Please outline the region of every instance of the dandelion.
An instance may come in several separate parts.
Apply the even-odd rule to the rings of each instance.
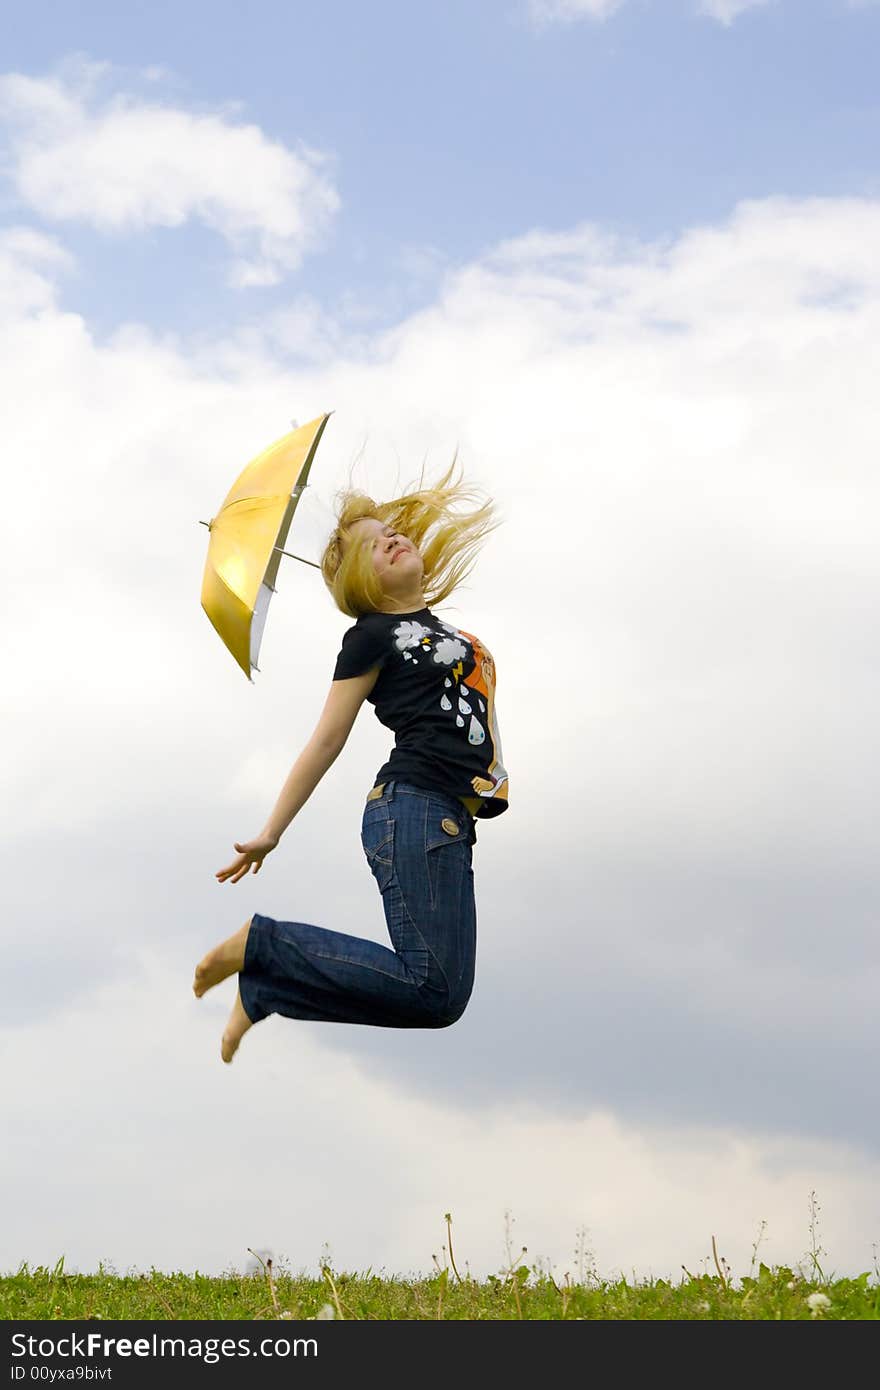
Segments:
[[[816,1318],[821,1316],[825,1311],[831,1307],[831,1301],[826,1294],[819,1292],[814,1292],[808,1296],[806,1301],[811,1310],[811,1317]]]
[[[336,1315],[334,1307],[330,1303],[325,1303],[316,1315],[315,1320],[334,1320]]]

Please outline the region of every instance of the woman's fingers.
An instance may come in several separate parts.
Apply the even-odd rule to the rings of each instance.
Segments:
[[[252,866],[255,872],[260,867],[258,862],[255,866],[250,859],[243,858],[237,861],[226,869],[217,873],[216,877],[219,881],[223,882],[231,878],[231,882],[237,882],[251,871]]]
[[[258,840],[253,842],[235,843],[234,848],[239,852],[237,858],[222,870],[216,872],[215,876],[220,882],[224,882],[231,877],[232,882],[237,882],[253,868],[253,872],[257,873],[262,864],[264,858],[272,846]]]
[[[217,879],[222,882],[227,880],[231,876],[238,875],[243,866],[245,866],[247,862],[243,856],[239,856],[235,861],[216,873]],[[232,881],[238,881],[236,876]]]

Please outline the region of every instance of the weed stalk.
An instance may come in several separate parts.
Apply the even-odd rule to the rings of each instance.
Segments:
[[[444,1218],[447,1226],[448,1240],[448,1246],[449,1256],[453,1271],[459,1283],[463,1282],[455,1264],[453,1249],[451,1230],[451,1214],[447,1211]]]

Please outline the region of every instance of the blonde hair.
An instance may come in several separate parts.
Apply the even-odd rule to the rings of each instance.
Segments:
[[[423,486],[424,468],[416,489],[388,502],[377,503],[365,493],[349,488],[337,493],[336,526],[321,557],[322,575],[335,603],[344,614],[356,618],[367,612],[380,611],[387,599],[373,566],[372,551],[368,536],[361,538],[350,529],[358,521],[368,517],[390,525],[413,542],[422,556],[424,568],[422,587],[427,607],[441,603],[470,574],[484,538],[501,523],[494,516],[494,503],[490,498],[480,501],[479,491],[465,484],[462,476],[452,481],[458,460],[457,452],[447,470],[433,486]],[[473,504],[470,510],[456,511],[465,504]]]

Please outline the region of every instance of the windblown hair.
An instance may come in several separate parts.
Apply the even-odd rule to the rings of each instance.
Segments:
[[[371,540],[350,530],[355,522],[371,517],[391,526],[412,541],[421,554],[424,566],[423,591],[427,607],[441,603],[470,574],[484,538],[501,523],[494,516],[494,502],[463,482],[463,475],[454,481],[457,453],[448,469],[433,486],[423,486],[424,468],[417,489],[393,500],[379,504],[365,494],[350,488],[339,491],[335,511],[337,525],[321,557],[321,571],[336,605],[344,614],[356,618],[367,612],[380,611],[387,599],[373,566]],[[456,510],[470,504],[471,510]]]

